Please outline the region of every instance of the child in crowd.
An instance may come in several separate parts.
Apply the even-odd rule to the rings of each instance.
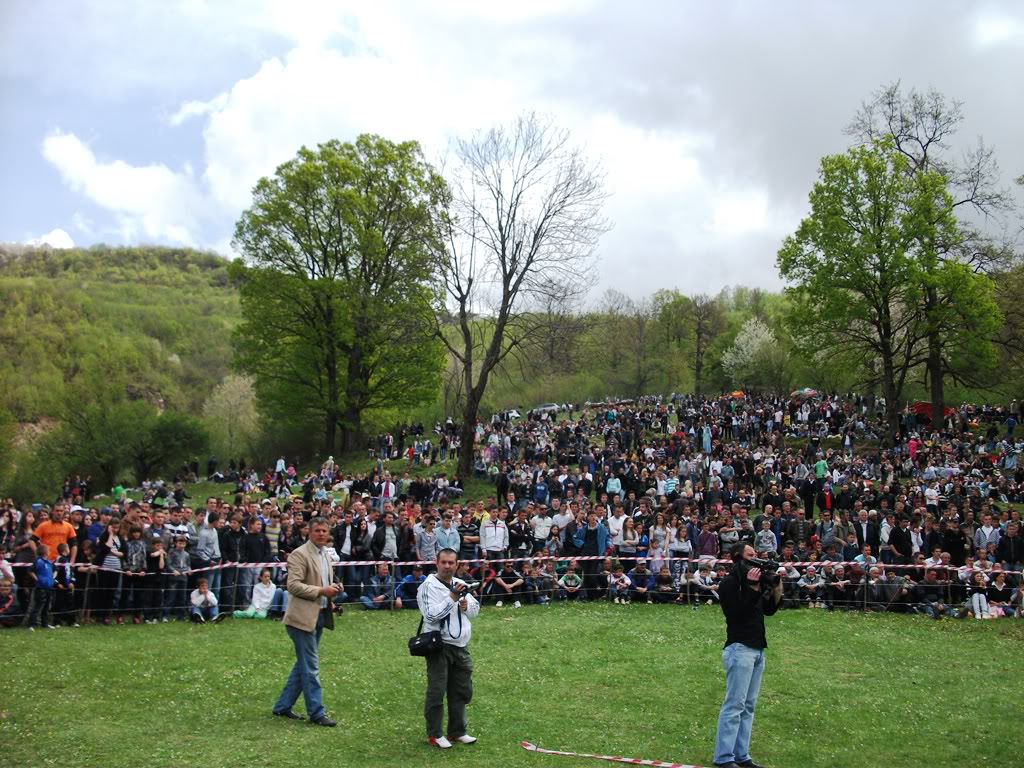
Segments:
[[[630,601],[630,594],[631,582],[624,572],[623,566],[617,562],[613,567],[612,572],[607,578],[608,592],[614,604],[628,604]]]
[[[28,622],[29,631],[34,631],[37,626],[45,625],[48,629],[57,629],[52,623],[51,610],[55,588],[54,565],[48,558],[49,554],[49,547],[41,542],[36,549],[36,558],[30,573],[30,579],[33,586]]]
[[[210,590],[208,580],[204,578],[200,578],[197,583],[197,587],[191,594],[190,600],[191,604],[191,618],[194,623],[219,622],[228,614],[220,614],[216,595]]]
[[[559,592],[559,597],[564,600],[575,601],[579,599],[581,593],[582,581],[581,577],[577,574],[574,567],[570,566],[565,575],[558,580]]]
[[[79,627],[76,615],[75,602],[76,575],[70,557],[70,549],[66,543],[62,543],[57,546],[58,556],[54,564],[55,585],[53,611],[53,620],[55,625],[66,624],[73,627]]]
[[[147,557],[147,567],[144,579],[145,607],[145,623],[150,624],[159,623],[163,601],[162,579],[166,564],[167,553],[163,548],[163,540],[155,537],[152,541],[152,548]]]
[[[187,551],[188,537],[184,535],[180,535],[175,538],[174,548],[169,554],[166,565],[167,573],[167,590],[163,614],[163,621],[167,622],[172,612],[177,620],[184,620],[186,611],[186,600],[188,576],[190,569],[190,556]]]
[[[675,586],[676,582],[672,575],[668,565],[663,565],[658,574],[654,577],[653,598],[656,603],[668,603],[677,600],[678,593]]]
[[[236,610],[233,614],[234,618],[245,619],[249,618],[260,619],[265,619],[271,606],[277,587],[272,582],[270,569],[265,568],[260,571],[259,581],[253,589],[251,603],[245,610]]]
[[[0,580],[0,627],[6,628],[15,627],[21,624],[23,617],[21,609],[17,601],[12,579],[4,578]]]
[[[142,613],[144,605],[144,583],[147,557],[146,544],[142,538],[143,528],[138,525],[132,525],[129,531],[129,539],[127,543],[123,575],[121,598],[121,607],[132,613],[132,620],[134,624],[140,624],[142,620]]]

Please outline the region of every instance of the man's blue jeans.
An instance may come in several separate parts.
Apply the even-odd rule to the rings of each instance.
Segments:
[[[323,616],[321,612],[314,632],[308,632],[286,625],[286,630],[295,647],[296,661],[281,693],[273,709],[274,712],[283,712],[291,709],[301,694],[304,698],[307,715],[310,720],[316,720],[325,715],[319,672],[318,647],[323,628]]]
[[[717,730],[714,763],[723,764],[732,761],[740,763],[750,760],[749,747],[754,713],[764,667],[764,651],[751,648],[739,643],[733,643],[725,648],[722,656],[726,677],[726,694],[720,713]]]

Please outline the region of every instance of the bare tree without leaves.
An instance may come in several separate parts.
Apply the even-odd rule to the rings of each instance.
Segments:
[[[437,253],[436,274],[443,288],[443,303],[437,310],[437,333],[461,369],[464,381],[459,470],[464,477],[471,472],[477,416],[491,376],[511,355],[524,360],[539,337],[548,307],[570,304],[588,288],[598,240],[610,227],[601,212],[606,197],[601,170],[571,144],[569,131],[556,127],[551,120],[531,113],[521,116],[510,125],[495,127],[455,144],[456,165],[448,173],[451,193],[439,224],[445,247]]]
[[[1007,266],[998,257],[1008,250],[981,230],[981,224],[999,224],[1013,208],[1013,199],[1008,190],[1000,186],[1000,175],[993,148],[980,139],[957,159],[951,152],[951,141],[963,122],[963,101],[948,99],[936,89],[904,92],[898,80],[878,90],[861,107],[845,131],[859,143],[868,144],[879,139],[890,138],[896,150],[907,159],[909,174],[938,171],[946,178],[963,237],[940,253],[940,257],[966,263],[977,272],[990,272]],[[963,334],[955,333],[958,329],[972,324],[972,318],[959,311],[957,294],[942,295],[932,286],[924,291],[924,313],[932,320],[927,336],[928,352],[925,367],[934,413],[944,413],[944,378],[970,385],[985,383],[977,378],[979,367],[970,363],[972,355],[963,355]],[[953,343],[948,349],[946,339]]]

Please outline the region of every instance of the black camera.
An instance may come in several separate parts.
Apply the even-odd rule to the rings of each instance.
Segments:
[[[746,558],[740,560],[737,564],[739,568],[741,579],[746,580],[748,571],[754,568],[759,568],[761,572],[760,574],[759,583],[762,588],[769,589],[773,589],[780,583],[781,579],[777,571],[779,566],[778,562],[772,559],[750,558]]]

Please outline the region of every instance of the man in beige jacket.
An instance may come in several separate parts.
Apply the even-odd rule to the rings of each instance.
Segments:
[[[333,630],[332,599],[341,592],[341,586],[334,582],[333,570],[325,549],[329,536],[329,523],[324,517],[314,517],[310,523],[309,540],[290,554],[287,563],[287,588],[290,598],[284,619],[286,630],[295,647],[296,662],[272,711],[275,716],[298,720],[306,719],[291,709],[301,693],[304,699],[307,714],[311,723],[332,728],[338,723],[327,716],[323,703],[319,672],[318,647],[323,628]]]

